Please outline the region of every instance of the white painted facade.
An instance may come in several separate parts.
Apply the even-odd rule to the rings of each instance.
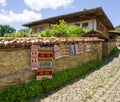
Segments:
[[[83,23],[88,23],[88,26],[86,28],[90,30],[96,30],[97,28],[97,24],[96,19],[91,19],[93,20],[86,20],[78,22],[74,22],[67,24],[69,25],[73,25],[80,24],[81,27]]]

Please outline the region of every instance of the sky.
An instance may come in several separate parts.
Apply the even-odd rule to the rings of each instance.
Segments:
[[[86,8],[86,9],[90,9],[98,7],[102,7],[104,11],[114,26],[120,25],[120,0],[0,0],[0,24],[5,24],[9,25],[17,30],[25,28],[21,25],[32,21],[34,21],[47,18],[64,14],[66,14],[74,12],[81,11]]]

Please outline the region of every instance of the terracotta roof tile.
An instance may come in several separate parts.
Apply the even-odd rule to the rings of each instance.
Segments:
[[[100,42],[105,41],[103,39],[99,39],[96,37],[89,37],[75,38],[63,38],[49,37],[37,37],[35,38],[0,38],[0,48],[14,48],[25,47],[29,47],[33,44],[39,44],[43,45],[44,44],[55,44],[63,42],[69,43],[78,42]]]

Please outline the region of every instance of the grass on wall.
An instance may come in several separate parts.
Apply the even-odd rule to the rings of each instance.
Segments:
[[[114,47],[111,52],[110,55],[110,56],[115,54],[116,53],[120,51],[117,47]]]
[[[99,66],[101,63],[98,61],[93,61],[83,65],[76,68],[71,69],[59,72],[53,75],[53,79],[43,79],[39,81],[35,80],[32,81],[28,84],[21,84],[14,86],[10,87],[1,93],[0,94],[0,102],[26,102],[24,101],[35,99],[33,98],[41,97],[45,94],[51,92],[49,91],[57,90],[55,89],[59,88],[64,85],[71,80],[72,80],[78,77],[84,73]]]
[[[33,99],[42,97],[46,94],[59,88],[67,83],[72,80],[87,72],[88,72],[93,69],[95,69],[100,66],[106,63],[105,60],[101,61],[102,62],[95,60],[97,61],[92,61],[86,64],[84,64],[78,67],[71,69],[70,69],[56,73],[53,75],[53,79],[45,79],[45,78],[41,80],[37,81],[39,80],[34,80],[27,84],[21,84],[7,88],[6,90],[0,93],[0,102],[25,102],[29,100],[33,100]],[[115,47],[112,51],[111,54],[111,56],[115,55],[115,54],[120,51]]]

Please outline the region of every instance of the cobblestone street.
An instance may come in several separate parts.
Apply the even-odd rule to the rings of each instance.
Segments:
[[[120,102],[120,53],[119,56],[112,59],[110,62],[99,69],[92,72],[85,77],[86,78],[81,78],[70,85],[70,84],[66,86],[54,93],[45,98],[40,100],[40,102]]]

